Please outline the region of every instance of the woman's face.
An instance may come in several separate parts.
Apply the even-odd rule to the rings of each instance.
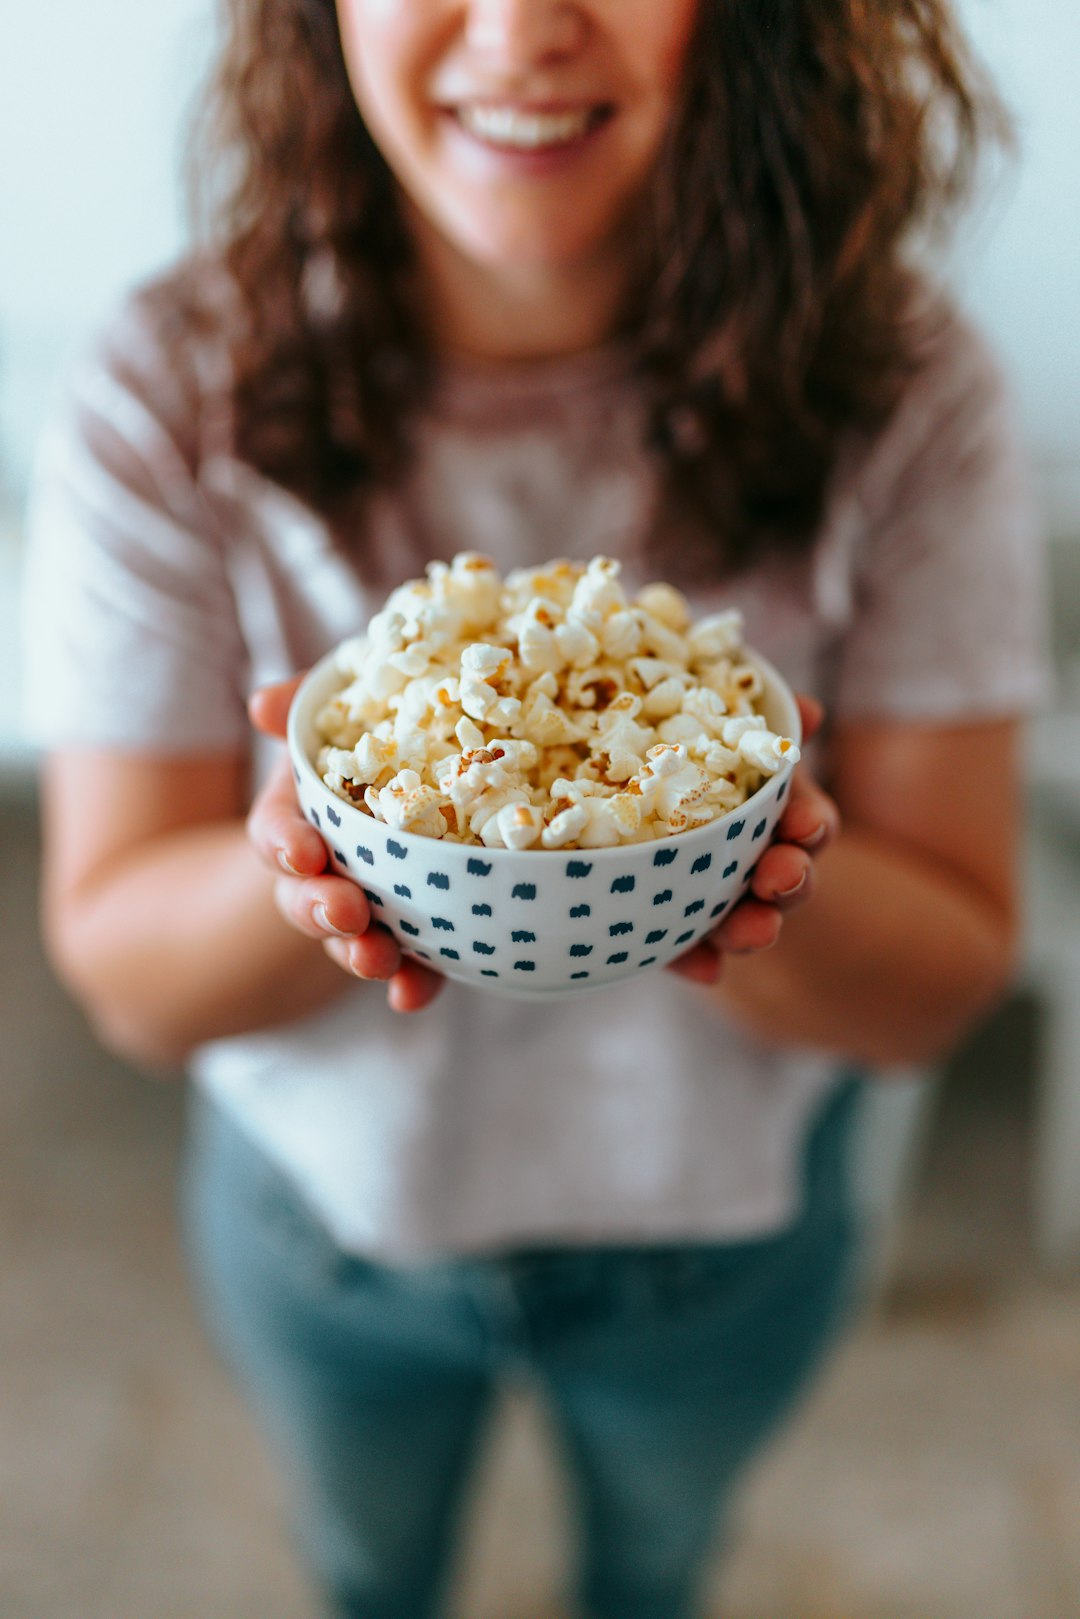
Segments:
[[[466,258],[494,269],[570,271],[591,264],[620,242],[658,154],[680,79],[699,0],[336,0],[347,67],[362,116],[419,216]]]

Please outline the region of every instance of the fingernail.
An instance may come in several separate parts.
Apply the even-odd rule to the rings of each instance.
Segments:
[[[353,936],[353,930],[339,929],[330,922],[324,903],[318,903],[313,908],[313,918],[319,926],[329,933],[342,938],[349,938]]]
[[[816,847],[822,843],[828,832],[828,826],[822,823],[813,833],[795,840],[802,848],[809,849]]]
[[[287,874],[298,877],[303,875],[292,866],[283,850],[277,850],[277,860],[279,865]]]
[[[785,899],[793,897],[801,891],[806,884],[808,872],[804,870],[800,877],[794,885],[788,888],[781,890],[777,890],[775,896],[778,899]]]

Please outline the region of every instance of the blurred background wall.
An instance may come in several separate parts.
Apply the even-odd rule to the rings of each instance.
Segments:
[[[1016,380],[1030,438],[1036,453],[1051,527],[1055,535],[1080,534],[1080,213],[1075,158],[1080,146],[1080,100],[1076,92],[1075,67],[1080,58],[1080,9],[1070,0],[959,0],[958,10],[1016,117],[1020,152],[959,240],[953,274],[959,293],[990,332]]]
[[[88,7],[71,0],[49,0],[49,4],[4,7],[0,56],[0,342],[0,773],[22,777],[30,764],[17,727],[17,594],[20,558],[19,529],[35,444],[73,358],[126,287],[175,258],[185,240],[184,207],[179,181],[185,121],[213,43],[212,0],[110,0],[106,7]]]
[[[0,257],[0,452],[8,494],[22,495],[37,433],[66,362],[126,286],[176,256],[183,241],[183,206],[178,181],[182,126],[213,37],[211,0],[110,0],[108,7],[88,7],[71,0],[50,0],[49,5],[5,7],[0,68],[0,140],[5,156],[0,182],[0,212],[4,249]]]

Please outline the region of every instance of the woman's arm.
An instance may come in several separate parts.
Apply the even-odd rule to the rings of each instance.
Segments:
[[[817,863],[814,900],[787,919],[775,948],[752,958],[732,953],[750,943],[759,948],[764,931],[775,926],[773,911],[753,903],[742,906],[715,938],[724,955],[720,981],[708,991],[734,1020],[767,1041],[812,1046],[878,1065],[932,1060],[946,1052],[1001,994],[1013,969],[1018,927],[1019,725],[1010,721],[943,727],[860,722],[837,725],[832,744],[829,786],[843,816],[843,830]],[[764,898],[775,881],[766,855],[751,887]]]
[[[350,981],[328,955],[345,943],[338,932],[360,936],[349,941],[357,976],[388,979],[399,967],[398,951],[384,928],[369,928],[368,908],[360,890],[320,871],[326,855],[308,851],[312,874],[303,884],[275,876],[261,864],[245,833],[246,762],[226,755],[162,758],[86,749],[49,758],[42,780],[45,848],[43,903],[44,934],[54,966],[106,1042],[137,1061],[175,1063],[204,1040],[293,1021],[349,991]]]

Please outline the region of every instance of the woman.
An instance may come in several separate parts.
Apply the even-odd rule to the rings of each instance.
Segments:
[[[1002,991],[1015,939],[1019,721],[1042,689],[1033,529],[1021,459],[998,375],[976,335],[904,263],[909,230],[959,191],[987,105],[939,0],[746,5],[728,0],[337,0],[233,0],[208,129],[223,166],[216,230],[201,254],[129,302],[87,370],[41,474],[30,585],[31,706],[47,758],[45,924],[55,963],[108,1042],[139,1059],[188,1062],[199,1084],[185,1206],[194,1263],[211,1324],[291,1472],[298,1537],[332,1613],[376,1619],[436,1612],[470,1461],[498,1378],[525,1369],[547,1401],[580,1506],[579,1595],[592,1619],[678,1619],[693,1612],[710,1544],[740,1476],[820,1361],[849,1296],[853,1243],[846,1163],[857,1067],[935,1060]],[[283,764],[251,749],[244,700],[358,629],[392,584],[466,547],[507,566],[602,551],[687,589],[696,611],[736,602],[750,642],[826,707],[828,732],[793,802],[743,904],[677,969],[548,1011],[447,988],[371,923],[361,892],[325,871],[326,848],[300,817]],[[253,702],[262,729],[279,732],[289,687],[271,686]]]

